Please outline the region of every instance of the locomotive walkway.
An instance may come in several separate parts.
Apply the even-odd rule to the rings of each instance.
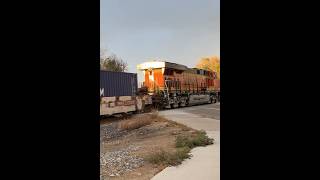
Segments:
[[[152,178],[152,180],[196,180],[194,179],[203,180],[220,180],[220,104],[211,104],[209,105],[203,105],[184,108],[164,111],[161,111],[160,114],[169,119],[186,125],[195,129],[201,130],[201,129],[206,131],[209,137],[214,138],[215,142],[214,144],[209,146],[203,147],[199,147],[192,149],[191,153],[192,155],[191,159],[185,160],[180,166],[174,167],[167,167],[162,171]]]

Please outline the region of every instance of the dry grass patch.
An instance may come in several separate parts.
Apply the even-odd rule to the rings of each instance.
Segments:
[[[129,119],[123,120],[118,123],[118,129],[123,130],[132,130],[137,129],[144,126],[152,124],[154,122],[167,122],[168,120],[159,115],[158,111],[154,110],[149,114],[147,115],[134,117]]]
[[[148,125],[152,123],[152,120],[148,118],[132,118],[134,119],[129,119],[121,121],[118,124],[118,128],[121,130],[132,130],[137,129],[144,126]]]
[[[181,148],[179,148],[174,152],[169,152],[162,149],[159,151],[155,152],[148,156],[146,158],[147,161],[153,164],[171,165],[173,166],[181,164],[184,159],[190,158],[190,153],[189,155],[190,149],[191,148],[185,147]]]

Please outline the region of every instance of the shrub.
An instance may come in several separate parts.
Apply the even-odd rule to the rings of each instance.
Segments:
[[[186,147],[193,148],[199,146],[204,146],[208,145],[213,144],[213,139],[209,138],[204,131],[199,131],[195,134],[196,135],[192,137],[183,136],[181,135],[177,137],[176,142],[176,147]]]
[[[190,153],[189,155],[190,149],[191,148],[185,147],[181,148],[178,148],[175,153],[170,153],[161,149],[161,150],[154,153],[153,153],[146,158],[150,163],[157,164],[173,165],[177,165],[181,164],[184,159],[190,158]]]

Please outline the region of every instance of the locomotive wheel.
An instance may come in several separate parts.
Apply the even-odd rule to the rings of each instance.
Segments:
[[[192,103],[191,105],[188,101],[186,104],[186,107],[191,107],[192,105]]]
[[[170,105],[172,109],[179,108],[179,103],[174,103]]]
[[[160,110],[164,109],[164,105],[161,103],[155,103],[153,107],[155,109]]]

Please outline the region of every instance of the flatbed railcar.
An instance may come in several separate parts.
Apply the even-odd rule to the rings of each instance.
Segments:
[[[117,114],[129,113],[138,112],[143,112],[146,106],[152,104],[151,97],[146,94],[141,94],[138,92],[137,81],[137,74],[134,73],[116,72],[100,70],[100,116],[109,116]]]

